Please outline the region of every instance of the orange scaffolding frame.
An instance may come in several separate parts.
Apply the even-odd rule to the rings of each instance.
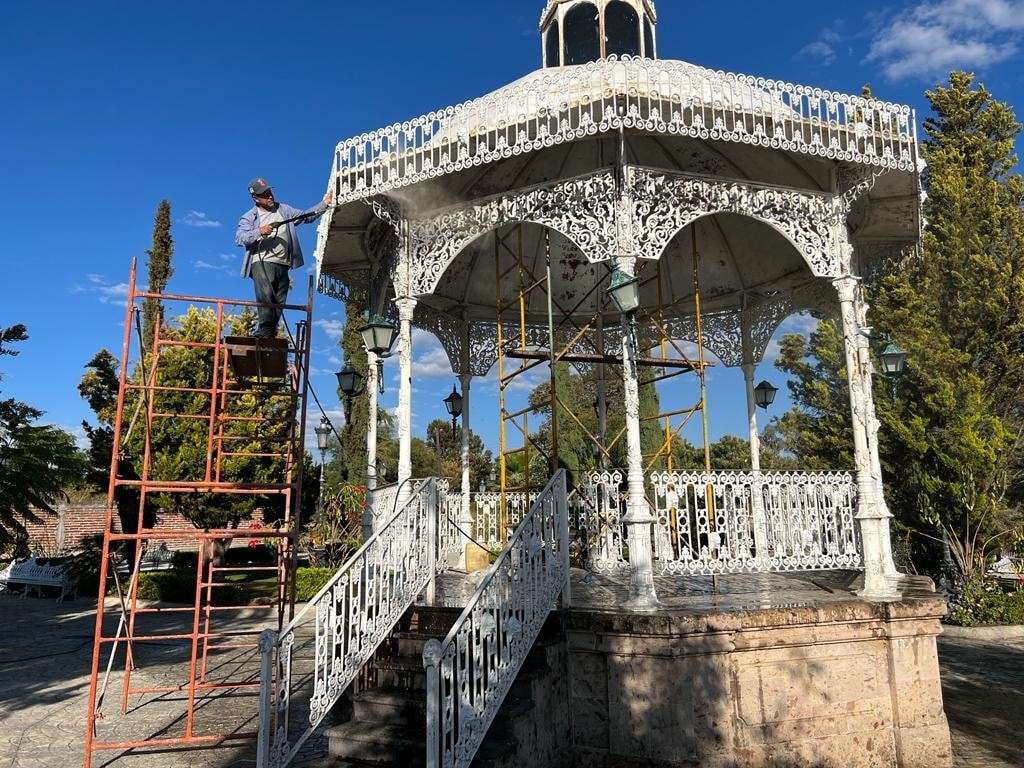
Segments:
[[[305,304],[281,307],[288,338],[258,339],[225,333],[260,305],[254,302],[136,291],[136,264],[133,259],[129,277],[103,541],[85,741],[84,768],[98,751],[215,745],[256,736],[259,678],[258,633],[271,621],[279,628],[294,606],[294,575],[299,531],[313,290],[310,278]],[[146,517],[147,504],[154,500],[172,504],[184,494],[203,495],[203,500],[278,499],[282,517],[273,529],[158,527]],[[139,574],[144,551],[156,542],[195,556],[193,604],[159,605],[139,598]],[[205,462],[191,475],[155,465],[154,426],[173,427],[190,421],[206,425]],[[174,302],[202,310],[215,324],[213,339],[188,340],[184,331],[164,333],[163,310]],[[227,565],[220,556],[236,540],[273,543],[273,563]],[[232,604],[234,582],[242,579],[271,580],[274,596],[258,604]],[[106,716],[103,702],[121,645],[124,650],[119,719]],[[115,531],[118,497],[127,491],[139,497],[133,533]],[[196,358],[186,381],[171,381],[161,365],[175,356],[174,349],[189,349]],[[143,424],[141,471],[124,474],[125,449],[137,424]],[[232,482],[232,463],[259,463],[267,482]],[[140,303],[159,308],[150,346],[142,340]],[[114,557],[119,546],[133,553],[128,586],[123,589]],[[138,340],[138,364],[132,374],[128,370],[132,347],[133,318]],[[133,685],[133,675],[148,661],[160,670]],[[251,698],[251,709],[239,705],[239,698]],[[110,585],[116,589],[117,600],[106,598]],[[132,412],[125,435],[126,413]]]

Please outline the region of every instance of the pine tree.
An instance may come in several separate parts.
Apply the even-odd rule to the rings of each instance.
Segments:
[[[927,94],[935,114],[925,120],[922,153],[927,162],[923,252],[878,280],[873,323],[909,352],[908,373],[899,383],[895,407],[880,408],[893,503],[905,521],[936,539],[944,533],[953,540],[955,556],[969,549],[961,569],[980,568],[985,540],[1015,525],[1011,514],[1022,494],[1021,442],[1024,431],[1020,400],[1024,387],[1024,219],[1022,178],[1012,170],[1017,160],[1012,149],[1021,129],[1008,105],[999,102],[969,74],[953,72],[947,86],[938,86]]]
[[[997,101],[969,74],[953,72],[948,84],[927,93],[935,114],[925,120],[921,152],[926,160],[923,244],[916,256],[881,266],[867,283],[876,338],[890,338],[909,353],[905,373],[897,380],[876,379],[876,407],[882,426],[879,436],[887,499],[899,526],[915,534],[919,568],[935,569],[939,555],[934,543],[948,537],[965,577],[983,564],[986,541],[996,543],[1017,524],[1013,515],[1022,495],[1021,444],[1024,427],[1021,396],[1024,388],[1024,186],[1014,167],[1013,145],[1021,129],[1008,106]],[[797,456],[805,468],[850,468],[849,406],[841,335],[833,322],[821,322],[810,338],[784,336],[778,366],[791,376],[790,393],[795,408],[770,425],[767,443]]]

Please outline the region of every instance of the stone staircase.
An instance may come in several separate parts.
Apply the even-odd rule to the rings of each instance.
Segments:
[[[414,606],[403,618],[364,673],[360,691],[353,696],[348,720],[328,728],[330,762],[325,761],[320,765],[336,768],[396,767],[417,768],[425,765],[426,683],[422,659],[423,646],[431,638],[443,639],[461,613],[461,608]],[[559,614],[552,614],[517,678],[473,762],[474,768],[511,768],[525,764],[518,758],[544,748],[543,741],[550,739],[551,722],[535,710],[538,700],[550,703],[552,686],[566,685],[564,635]]]

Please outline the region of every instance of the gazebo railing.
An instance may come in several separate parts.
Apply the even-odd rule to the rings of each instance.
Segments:
[[[471,494],[471,507],[474,511],[473,539],[489,548],[502,547],[509,534],[515,530],[528,512],[531,500],[536,497],[536,493],[527,494],[523,492],[505,492],[504,532],[501,509],[501,493],[497,491],[484,491]]]
[[[260,644],[263,659],[257,768],[287,766],[419,594],[430,587],[435,575],[456,561],[460,536],[450,523],[446,507],[447,496],[433,478],[414,485],[406,505],[382,525],[299,613],[277,634],[270,629],[263,633]],[[296,721],[306,721],[297,734],[291,732]]]
[[[915,171],[917,156],[915,116],[908,106],[764,78],[714,71],[678,61],[613,57],[572,68],[543,70],[486,96],[346,140],[337,145],[333,170],[338,203],[377,194],[494,161],[615,130],[622,127],[766,147],[884,168]]]
[[[652,543],[654,574],[688,573],[701,574],[854,568],[862,567],[859,537],[855,522],[856,484],[850,472],[734,472],[655,472],[648,478],[649,502],[653,512]],[[628,538],[620,521],[625,509],[626,493],[620,490],[625,474],[620,469],[590,474],[584,481],[571,512],[571,522],[585,566],[601,572],[628,567]]]
[[[443,642],[429,640],[423,651],[427,682],[427,768],[464,768],[469,765],[560,593],[563,605],[569,605],[568,525],[565,471],[560,469],[543,490]]]

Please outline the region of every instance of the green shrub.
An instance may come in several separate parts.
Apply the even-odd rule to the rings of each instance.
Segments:
[[[195,598],[196,575],[194,570],[166,570],[140,573],[138,579],[138,599],[182,603],[193,603]]]
[[[145,572],[139,574],[138,599],[177,603],[195,604],[196,574],[195,569],[183,569]],[[248,600],[243,588],[235,585],[217,584],[212,589],[212,605],[237,605]],[[204,587],[203,594],[204,601],[207,590]]]
[[[176,570],[183,569],[195,569],[197,564],[198,554],[196,551],[183,551],[177,550],[172,552],[171,557],[171,567]]]
[[[336,572],[334,569],[312,567],[308,568],[297,568],[296,573],[296,601],[305,602],[313,598]]]
[[[966,627],[997,624],[1024,624],[1024,591],[1017,589],[1008,592],[999,581],[991,579],[975,578],[967,582],[953,601],[947,621],[952,624]]]

